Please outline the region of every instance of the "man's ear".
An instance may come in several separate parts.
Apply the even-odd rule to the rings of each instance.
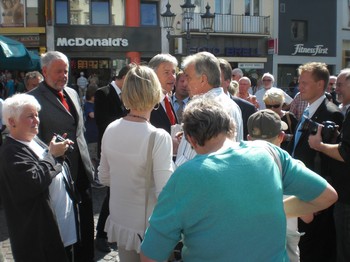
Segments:
[[[189,135],[186,135],[186,140],[190,143],[193,148],[193,149],[197,148],[197,141]]]
[[[281,144],[283,141],[285,136],[285,132],[283,131],[281,131],[278,136],[279,143]]]

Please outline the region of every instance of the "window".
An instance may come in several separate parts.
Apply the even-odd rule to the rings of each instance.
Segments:
[[[29,27],[34,27],[38,26],[38,0],[27,0],[26,15],[26,26]]]
[[[68,24],[68,0],[57,0],[55,4],[55,12],[56,24]]]
[[[222,14],[231,14],[231,1],[229,0],[215,0],[215,13]]]
[[[245,15],[248,16],[259,16],[260,14],[260,0],[245,0]]]
[[[302,42],[306,41],[307,33],[307,22],[305,21],[292,20],[291,23],[291,40],[294,41],[298,42]]]
[[[9,0],[1,0],[0,11],[0,22],[3,27],[23,27],[24,25],[24,11],[25,9],[24,0],[18,1],[19,2],[15,8],[13,1]]]
[[[140,15],[141,16],[140,20],[141,26],[157,26],[158,24],[158,19],[157,2],[141,2],[141,7],[140,5],[141,10]]]
[[[55,0],[55,4],[56,24],[84,25],[124,25],[124,0],[112,0],[114,1],[106,0]]]
[[[98,25],[105,25],[110,24],[109,0],[92,0],[91,3],[91,24]]]

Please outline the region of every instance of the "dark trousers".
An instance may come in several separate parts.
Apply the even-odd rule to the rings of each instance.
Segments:
[[[302,220],[298,219],[299,232],[305,232],[305,235],[302,236],[299,243],[300,253],[300,262],[332,262],[336,261],[336,245],[335,228],[333,216],[333,206],[322,211],[318,214],[314,216],[314,220],[308,224],[304,223]]]
[[[84,171],[81,166],[80,166],[76,183],[76,187],[81,199],[78,209],[80,222],[79,223],[80,241],[74,245],[74,262],[94,262],[94,220],[93,216],[92,195],[91,185]]]
[[[349,262],[350,260],[350,204],[346,204],[337,202],[334,207],[334,216],[336,232],[337,242],[337,262]]]
[[[102,238],[107,239],[107,234],[104,230],[106,221],[109,215],[109,205],[110,193],[110,189],[108,186],[106,193],[101,209],[98,221],[96,228],[97,234],[96,232],[96,237],[98,238]]]

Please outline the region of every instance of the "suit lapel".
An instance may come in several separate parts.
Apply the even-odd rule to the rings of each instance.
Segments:
[[[60,109],[62,111],[70,115],[71,115],[65,108],[61,102],[59,100],[54,94],[52,91],[51,91],[47,89],[51,87],[49,87],[44,85],[39,85],[39,87],[38,87],[41,92],[43,97],[52,104],[56,107]]]

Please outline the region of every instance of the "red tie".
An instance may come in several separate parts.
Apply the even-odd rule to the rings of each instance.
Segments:
[[[176,123],[176,119],[173,111],[170,104],[169,100],[167,96],[165,96],[164,100],[166,112],[168,116],[169,120],[171,124],[171,125],[175,125]]]
[[[68,111],[70,112],[70,109],[68,104],[64,96],[63,91],[59,91],[58,94],[60,100],[63,105],[67,110]]]

